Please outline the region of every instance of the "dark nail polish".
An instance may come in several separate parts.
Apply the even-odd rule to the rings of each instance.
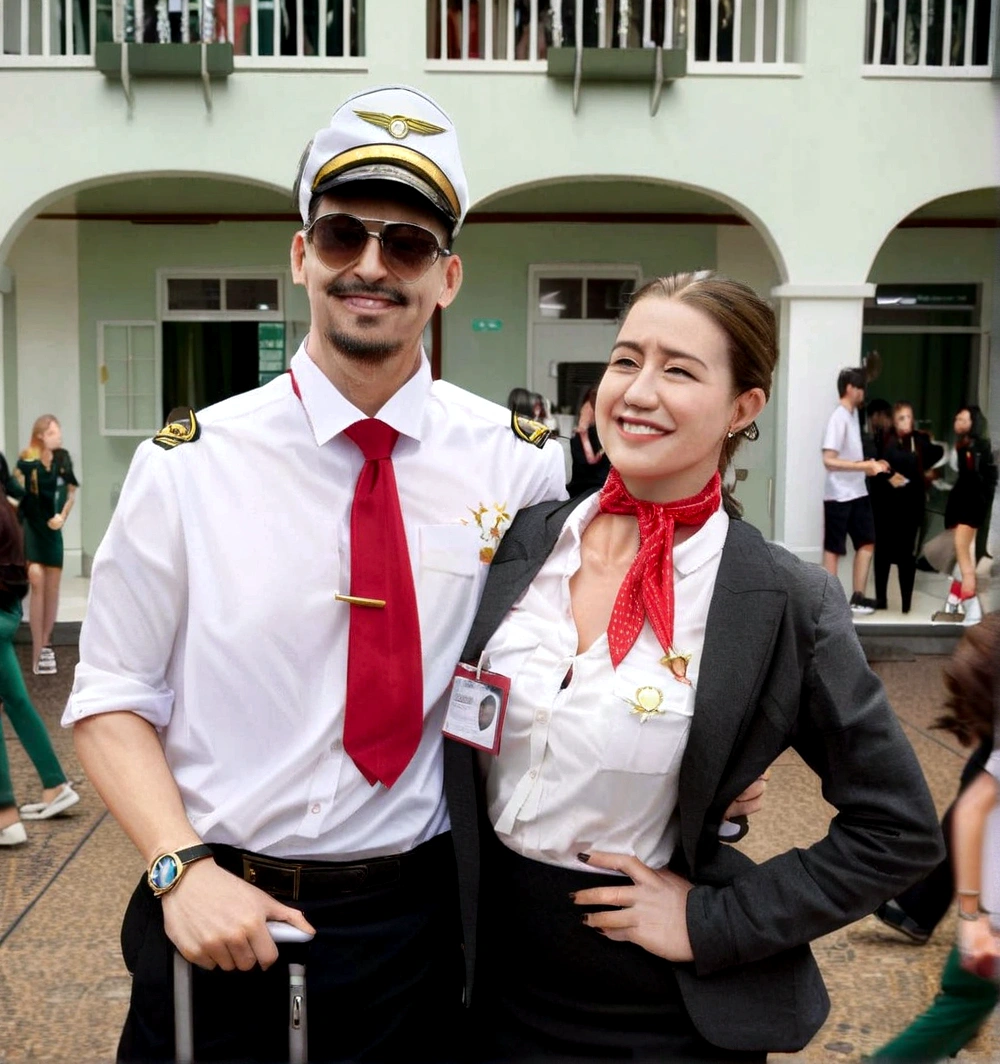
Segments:
[[[590,854],[581,852],[577,854],[577,859],[584,863],[588,863],[590,860]]]
[[[576,897],[576,893],[574,892],[570,892],[568,896],[571,901],[575,901]]]

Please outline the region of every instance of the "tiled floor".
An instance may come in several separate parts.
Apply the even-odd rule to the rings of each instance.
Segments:
[[[127,1001],[129,983],[118,949],[118,927],[129,894],[142,871],[140,860],[85,779],[73,753],[71,735],[57,727],[58,717],[70,683],[75,649],[58,647],[59,673],[54,677],[26,676],[33,697],[51,729],[58,751],[71,778],[79,782],[83,801],[65,818],[28,825],[31,839],[25,847],[0,852],[0,1063],[32,1061],[99,1062],[111,1059]],[[954,932],[954,917],[948,916],[927,946],[916,948],[869,917],[814,944],[833,1002],[830,1019],[809,1046],[798,1054],[770,1058],[812,1064],[854,1061],[886,1040],[929,1003]],[[952,739],[928,728],[940,705],[940,657],[876,664],[923,766],[940,811],[950,802],[965,755]],[[790,752],[775,763],[765,810],[756,816],[743,846],[756,861],[794,845],[805,845],[823,835],[830,814],[812,773]],[[29,762],[5,720],[5,732],[18,799],[31,800],[39,790]],[[992,1023],[958,1060],[986,1064],[1000,1059],[1000,1036]]]

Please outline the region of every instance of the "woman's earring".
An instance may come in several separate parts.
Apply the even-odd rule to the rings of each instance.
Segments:
[[[734,438],[734,434],[735,435],[732,431],[728,431],[727,434],[727,438],[730,439]]]
[[[748,441],[756,441],[760,435],[758,427],[755,421],[753,421],[743,430],[743,434]]]

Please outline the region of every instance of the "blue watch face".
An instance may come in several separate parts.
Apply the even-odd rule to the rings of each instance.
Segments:
[[[178,863],[172,855],[165,855],[156,861],[150,874],[150,879],[153,886],[158,889],[168,888],[176,879],[179,871]]]

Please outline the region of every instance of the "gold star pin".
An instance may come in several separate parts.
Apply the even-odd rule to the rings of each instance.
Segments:
[[[411,133],[427,136],[445,132],[445,128],[426,121],[402,115],[388,115],[383,113],[366,111],[354,111],[356,115],[364,121],[386,130],[394,139],[403,140]]]

